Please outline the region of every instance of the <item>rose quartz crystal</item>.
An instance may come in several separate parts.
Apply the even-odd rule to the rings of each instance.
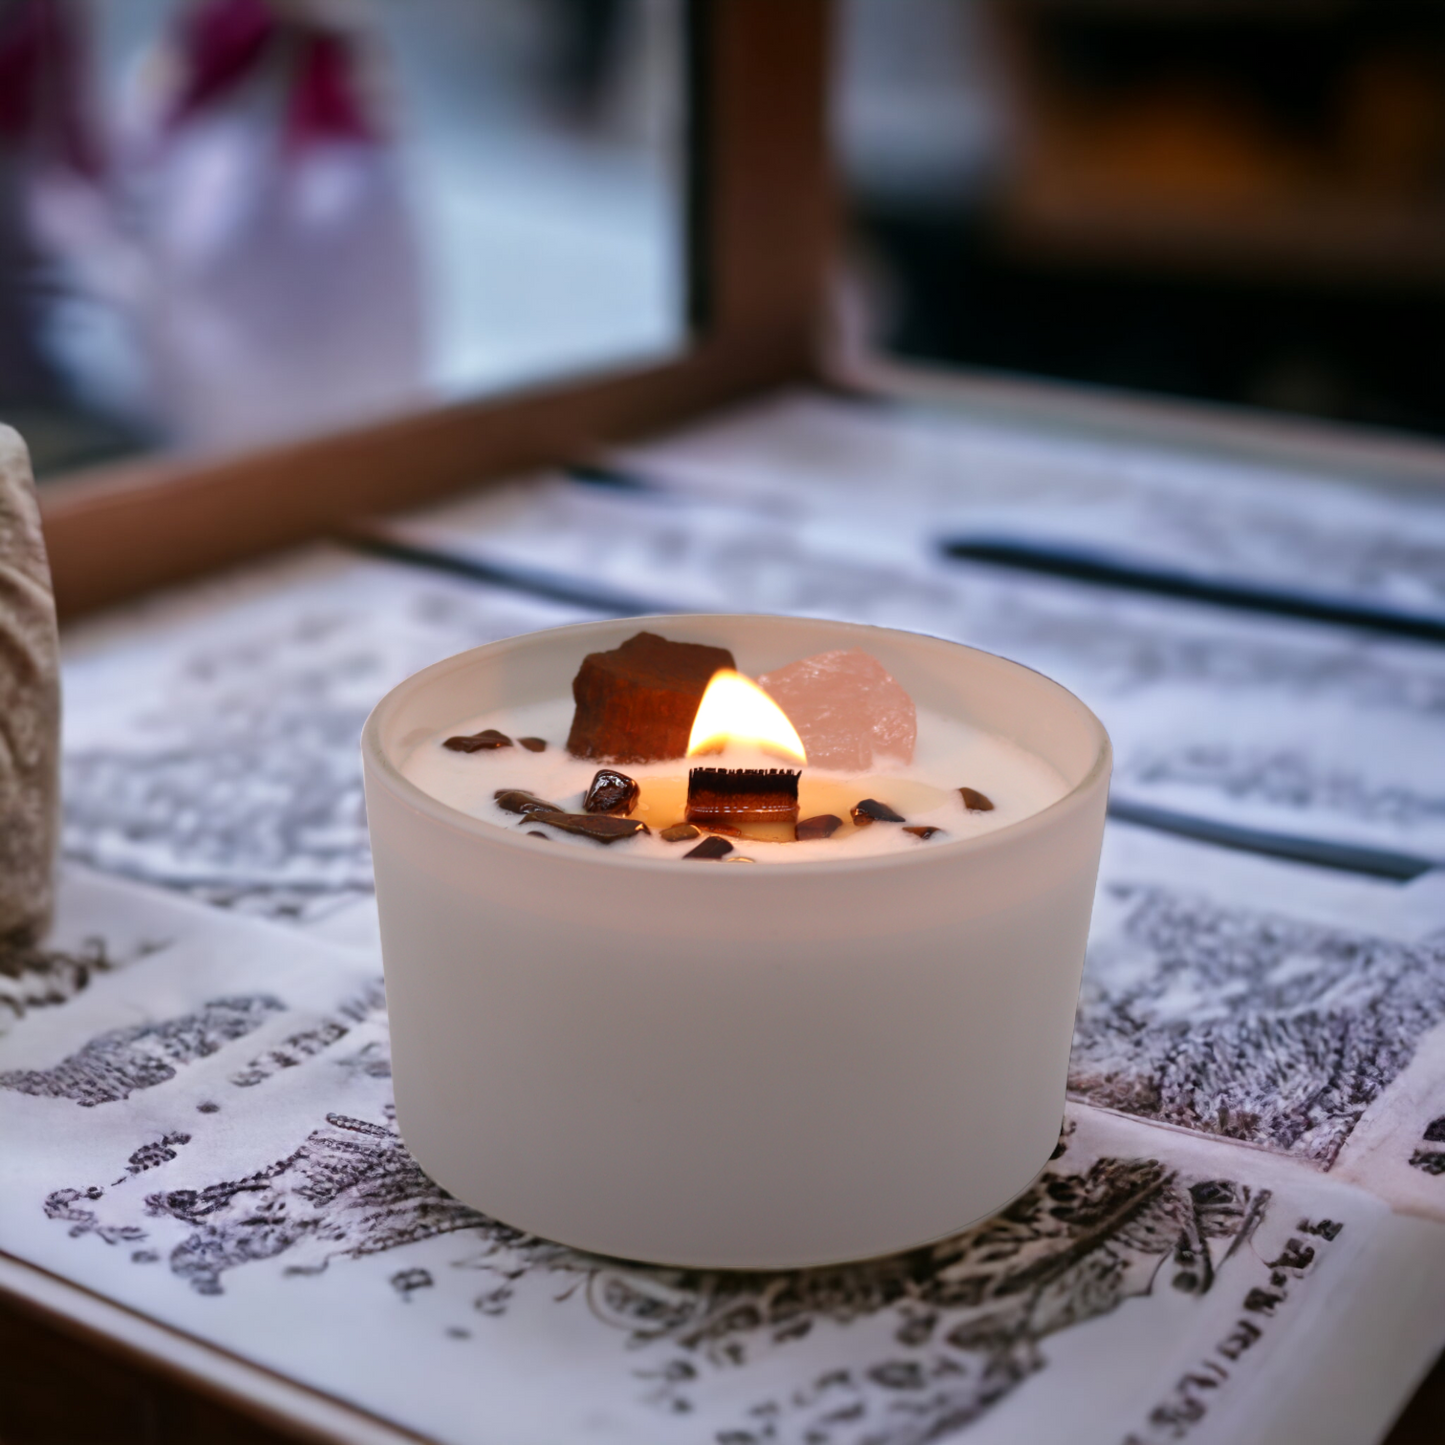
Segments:
[[[803,741],[810,765],[848,771],[864,771],[872,765],[876,753],[911,762],[916,740],[916,709],[910,696],[871,655],[855,648],[822,653],[793,663],[759,678],[760,685],[786,712]]]

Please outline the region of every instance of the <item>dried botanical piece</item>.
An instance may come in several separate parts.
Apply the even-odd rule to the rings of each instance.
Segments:
[[[494,799],[504,811],[525,816],[543,812],[560,812],[564,811],[555,804],[542,800],[529,791],[518,789],[503,789],[494,792]]]
[[[628,775],[612,769],[601,769],[595,775],[586,793],[583,804],[583,810],[588,813],[630,815],[634,810],[640,795],[640,785]]]
[[[904,827],[903,831],[924,840],[929,839],[945,831],[935,826],[918,825]]]
[[[493,750],[512,746],[512,740],[498,730],[489,728],[472,735],[449,737],[443,744],[447,749],[470,754],[481,750]]]
[[[30,945],[44,933],[50,920],[58,805],[57,768],[60,701],[56,612],[27,451],[17,432],[0,425],[0,944]]]
[[[661,830],[659,837],[670,843],[686,841],[700,837],[701,833],[700,829],[688,823],[680,823]]]
[[[568,832],[588,837],[605,844],[651,831],[639,820],[622,818],[601,814],[575,814],[558,811],[530,814],[532,820]]]
[[[671,641],[643,631],[611,651],[588,654],[572,683],[576,709],[566,748],[574,756],[634,763],[682,757],[686,753],[690,730],[707,683],[717,670],[736,667],[731,652],[723,648]]]
[[[538,737],[524,737],[517,740],[521,747],[529,751],[537,753],[544,752],[547,746],[546,740]]]
[[[798,841],[805,841],[828,838],[842,826],[842,819],[832,814],[823,814],[799,821],[796,825],[795,836]]]
[[[987,796],[970,787],[960,787],[958,790],[962,798],[965,808],[969,811],[987,812],[994,810],[994,804]]]
[[[714,835],[706,838],[694,848],[684,855],[684,859],[694,859],[715,860],[724,858],[733,851],[733,845],[725,838]]]
[[[854,825],[860,827],[867,826],[876,821],[903,823],[905,818],[886,804],[874,799],[863,799],[850,810]]]

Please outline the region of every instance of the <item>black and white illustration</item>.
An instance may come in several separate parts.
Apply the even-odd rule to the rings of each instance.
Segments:
[[[1077,1099],[1134,1116],[1292,1156],[1324,1171],[1337,1166],[1358,1127],[1374,1134],[1384,1117],[1414,1120],[1413,1077],[1438,1072],[1445,1011],[1445,953],[1438,925],[1445,899],[1435,874],[1408,886],[1234,853],[1115,824],[1106,844],[1070,1066],[1070,1089]],[[1377,1178],[1369,1184],[1388,1198],[1395,1193]]]
[[[1075,434],[1054,435],[976,414],[908,405],[874,409],[807,394],[771,399],[623,452],[622,464],[658,485],[704,497],[744,497],[811,518],[846,515],[854,532],[907,531],[929,544],[943,537],[1010,540],[1063,546],[1204,578],[1292,590],[1445,620],[1445,507],[1432,490],[1413,486],[1390,492],[1366,472],[1331,476],[1246,461],[1238,455],[1186,452]]]
[[[864,1265],[760,1276],[649,1269],[578,1254],[474,1213],[429,1180],[404,1150],[391,1107],[383,1003],[369,960],[280,928],[82,877],[64,893],[79,911],[105,909],[120,933],[170,940],[62,1008],[25,1019],[0,1049],[0,1121],[12,1163],[0,1192],[0,1233],[6,1249],[403,1424],[453,1441],[489,1440],[508,1417],[550,1423],[560,1438],[587,1437],[589,1419],[610,1418],[632,1439],[912,1444],[967,1429],[969,1439],[1017,1438],[1018,1421],[1068,1408],[1115,1437],[1166,1418],[1189,1352],[1222,1351],[1217,1405],[1288,1344],[1290,1321],[1311,1293],[1336,1288],[1341,1262],[1368,1246],[1383,1211],[1365,1195],[1120,1122],[1074,1112],[1046,1174],[1002,1214],[944,1242]],[[1141,1333],[1153,1339],[1136,1389],[1080,1400],[1072,1381]],[[386,1364],[400,1358],[436,1379],[425,1398]],[[489,1381],[489,1415],[477,1417],[477,1380]],[[292,1325],[281,1339],[272,1324],[283,1312]]]
[[[1069,1082],[1079,1096],[1106,1107],[1291,1153],[1328,1169],[1368,1105],[1405,1069],[1424,1036],[1445,1019],[1445,947],[1411,944],[1156,886],[1119,882],[1104,887],[1105,921],[1095,944],[1090,981],[1078,1021]]]
[[[128,905],[134,891],[80,869],[61,874],[57,888],[57,916],[48,936],[35,944],[11,942],[0,946],[0,1039],[20,1022],[83,998],[97,980],[171,946],[175,939],[164,932],[152,933],[134,927],[138,914]],[[118,918],[109,905],[115,901],[120,904]]]
[[[244,911],[305,923],[317,921],[372,890],[358,747],[361,724],[378,698],[404,676],[448,654],[497,638],[579,619],[577,610],[377,562],[319,551],[241,583],[196,590],[169,605],[72,634],[67,646],[64,772],[64,850],[77,861]]]

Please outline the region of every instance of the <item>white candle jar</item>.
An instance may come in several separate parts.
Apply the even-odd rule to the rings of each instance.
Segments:
[[[399,1129],[420,1166],[459,1199],[515,1227],[589,1251],[677,1266],[772,1269],[840,1262],[894,1252],[954,1233],[1004,1206],[1040,1173],[1058,1140],[1072,1030],[1103,832],[1112,750],[1101,723],[1072,693],[1028,668],[958,644],[898,631],[793,617],[695,615],[597,622],[517,637],[454,656],[411,676],[377,704],[361,741],[389,1008]],[[749,867],[627,856],[626,847],[546,846],[521,830],[475,819],[422,792],[399,771],[411,747],[469,715],[565,695],[585,653],[613,648],[644,627],[672,639],[728,647],[749,676],[828,649],[860,647],[876,657],[921,705],[1009,738],[1057,768],[1069,789],[1054,805],[985,836],[927,843],[901,854]]]

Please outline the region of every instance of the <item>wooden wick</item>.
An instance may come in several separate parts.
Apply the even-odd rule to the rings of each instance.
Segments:
[[[700,825],[754,823],[796,823],[799,810],[798,801],[799,771],[780,769],[749,769],[695,768],[690,771],[686,820]]]

